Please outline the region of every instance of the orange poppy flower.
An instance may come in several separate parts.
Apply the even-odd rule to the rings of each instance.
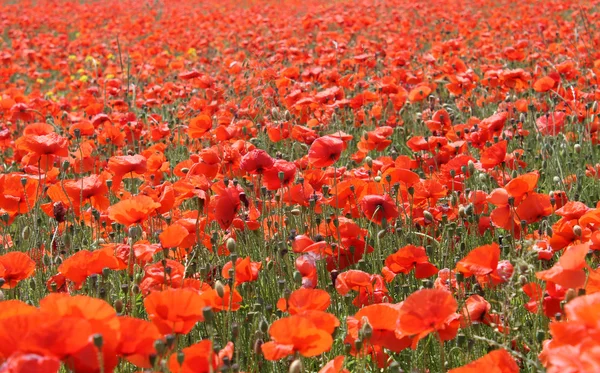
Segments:
[[[183,226],[177,223],[174,223],[161,232],[159,236],[159,239],[163,248],[174,248],[178,247],[182,244],[189,234],[188,230]]]
[[[84,296],[71,296],[67,294],[54,293],[47,296],[40,301],[40,310],[47,314],[59,316],[64,320],[61,324],[72,324],[77,335],[83,334],[85,343],[84,347],[69,355],[68,367],[74,371],[89,372],[96,372],[100,370],[98,358],[99,351],[90,337],[95,334],[101,334],[103,338],[102,356],[104,369],[110,371],[117,365],[118,361],[116,351],[120,337],[120,324],[115,310],[106,302],[100,299]],[[77,338],[67,339],[61,343],[50,339],[53,348],[64,348],[70,346],[78,340]],[[85,324],[89,325],[89,331],[85,332]],[[61,335],[54,331],[49,335]],[[78,321],[81,325],[77,326],[73,321]],[[47,334],[44,340],[48,340]]]
[[[262,262],[252,262],[249,256],[245,258],[237,258],[235,265],[235,284],[236,286],[242,283],[256,281],[258,278],[258,274],[262,267]],[[223,267],[222,272],[222,276],[227,279],[231,278],[230,273],[230,269],[233,268],[233,264],[231,261],[226,263]]]
[[[15,353],[8,358],[0,367],[0,372],[35,372],[58,373],[61,366],[60,360],[52,356],[44,356],[43,354],[27,353]]]
[[[552,89],[556,84],[557,83],[552,77],[548,76],[544,76],[535,81],[533,87],[536,92],[546,92]]]
[[[272,341],[262,344],[261,348],[265,359],[273,361],[278,360],[297,352],[306,357],[310,357],[319,355],[324,352],[329,351],[332,345],[333,341],[331,333],[318,327],[316,323],[311,318],[298,315],[294,315],[289,317],[280,319],[276,321],[270,326],[269,331]]]
[[[79,180],[72,180],[64,181],[62,187],[69,198],[69,201],[73,204],[75,211],[79,212],[80,208],[84,203],[89,201],[94,208],[100,211],[104,211],[111,205],[107,195],[109,191],[106,182],[102,176],[98,175],[92,175]]]
[[[366,341],[365,345],[377,345],[395,352],[400,352],[411,345],[411,337],[399,335],[396,332],[397,324],[399,320],[401,305],[387,304],[374,304],[362,308],[353,316],[347,318],[348,330],[348,334],[345,342],[353,344],[355,340],[359,339],[359,332],[367,322],[372,330],[371,336]]]
[[[495,271],[498,265],[500,254],[500,246],[496,243],[491,243],[493,244],[480,246],[469,252],[466,257],[459,261],[456,266],[456,271],[462,273],[467,277],[474,276],[486,276]]]
[[[151,368],[150,359],[150,355],[155,354],[156,350],[154,346],[155,342],[162,337],[157,327],[153,323],[133,317],[125,316],[119,317],[121,336],[117,351],[118,354],[125,357],[127,361],[141,368]]]
[[[114,156],[109,159],[108,164],[108,170],[113,173],[113,177],[112,181],[113,183],[112,188],[115,192],[120,188],[123,177],[128,175],[132,177],[136,174],[144,174],[147,170],[147,159],[141,155],[133,155],[131,156],[128,155],[124,156]]]
[[[0,207],[13,216],[17,214],[26,214],[34,207],[38,197],[38,187],[39,181],[24,174],[14,173],[0,175]],[[23,180],[26,185],[23,185]]]
[[[144,221],[158,209],[161,205],[153,200],[152,198],[142,195],[138,195],[128,199],[122,200],[114,205],[110,206],[108,209],[108,217],[112,220],[124,225],[129,226],[142,223]]]
[[[192,290],[184,289],[168,289],[163,291],[150,293],[144,300],[144,305],[150,319],[157,327],[161,333],[166,334],[178,333],[179,334],[188,334],[198,321],[204,321],[202,310],[208,304],[201,295]]]
[[[36,154],[40,156],[47,156],[52,155],[62,157],[68,157],[68,139],[53,132],[50,133],[41,135],[27,134],[16,140],[15,145],[17,149]]]
[[[202,292],[202,299],[206,301],[208,306],[212,307],[214,311],[236,311],[240,309],[242,300],[243,300],[241,294],[234,288],[232,291],[229,285],[225,285],[223,288],[223,296],[220,296],[216,289],[210,289]]]
[[[401,338],[408,336],[414,336],[411,347],[415,350],[419,341],[430,333],[436,332],[441,340],[451,339],[455,336],[457,329],[450,332],[449,335],[442,335],[445,328],[451,323],[459,320],[460,315],[456,313],[458,305],[451,292],[441,289],[422,289],[410,295],[402,304],[400,308],[400,314],[396,332],[396,337]]]
[[[341,154],[346,148],[344,141],[337,137],[329,136],[324,136],[316,139],[311,145],[308,155],[308,161],[312,167],[319,168],[327,167],[332,165],[340,158]]]
[[[480,157],[480,161],[483,168],[487,169],[491,169],[499,165],[505,161],[508,141],[504,140],[485,148]]]
[[[35,262],[27,255],[21,252],[8,252],[0,257],[0,276],[4,281],[1,288],[6,289],[10,289],[16,287],[19,282],[31,276],[34,272],[36,267]]]
[[[208,115],[204,114],[200,114],[190,120],[188,128],[188,135],[193,139],[198,139],[203,137],[205,133],[211,130],[213,125],[212,120]]]
[[[184,357],[182,365],[179,363],[177,353],[172,354],[168,362],[168,367],[171,372],[191,373],[209,373],[217,371],[219,358],[213,349],[211,340],[204,340],[185,348],[181,351]]]
[[[490,326],[492,323],[499,324],[500,319],[497,314],[492,315],[490,312],[492,306],[482,296],[475,294],[469,297],[465,302],[462,312],[461,328],[472,324],[483,323]],[[504,329],[500,324],[499,328]]]
[[[424,247],[419,247],[412,245],[407,245],[400,249],[395,253],[388,256],[385,261],[385,267],[382,269],[382,273],[387,282],[391,282],[395,276],[399,273],[407,274],[415,268],[415,277],[418,279],[422,279],[430,277],[438,273],[437,267],[430,263]]]
[[[283,312],[289,312],[290,315],[300,314],[308,310],[324,311],[329,307],[331,300],[329,293],[320,289],[314,289],[303,288],[293,291],[287,300],[281,297],[277,303],[277,308]]]
[[[409,92],[408,97],[409,101],[414,103],[422,101],[430,95],[432,91],[430,87],[426,85],[421,85],[414,88]]]
[[[573,246],[567,249],[556,264],[550,269],[536,273],[536,277],[539,279],[552,282],[561,286],[568,288],[581,288],[585,285],[586,277],[585,269],[587,265],[585,261],[585,257],[589,250],[589,244],[586,243]]]
[[[348,370],[343,368],[344,365],[344,361],[345,357],[341,355],[340,355],[331,360],[324,366],[320,369],[318,373],[349,373],[349,371]]]
[[[484,371],[502,373],[518,373],[520,370],[517,364],[509,352],[503,349],[499,349],[493,351],[482,357],[460,368],[451,369],[448,373],[478,373]]]
[[[80,250],[64,260],[58,268],[58,271],[69,280],[74,281],[76,289],[80,289],[86,279],[93,274],[101,274],[104,268],[113,269],[119,269],[119,262],[113,255],[105,250],[98,250],[92,251],[84,250]]]

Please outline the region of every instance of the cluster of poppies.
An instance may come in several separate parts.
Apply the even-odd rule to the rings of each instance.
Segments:
[[[600,372],[600,130],[600,41],[598,0],[548,1],[543,3],[479,0],[470,2],[380,1],[122,1],[88,2],[46,0],[0,5],[0,339],[0,372],[254,372],[447,371],[454,372]]]

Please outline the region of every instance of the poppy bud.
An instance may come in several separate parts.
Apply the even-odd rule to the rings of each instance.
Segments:
[[[25,186],[27,182],[27,178],[24,177],[20,179],[21,185],[24,186]]]
[[[26,225],[23,229],[21,233],[21,236],[23,240],[28,240],[30,236],[30,229],[28,225]]]
[[[140,289],[138,285],[136,284],[135,283],[132,287],[132,293],[136,295],[140,293]]]
[[[121,314],[123,310],[124,305],[122,301],[119,299],[117,299],[114,304],[115,311],[119,314]]]
[[[129,228],[128,234],[129,236],[132,240],[137,240],[137,238],[141,236],[142,232],[140,227],[136,225]]]
[[[98,350],[101,350],[103,346],[103,338],[102,334],[98,334],[100,333],[96,334],[95,334],[92,336],[93,342],[95,346]]]
[[[577,225],[573,226],[573,234],[578,237],[581,237],[583,232],[581,226]]]
[[[217,294],[220,298],[223,298],[225,294],[224,293],[225,291],[224,286],[221,281],[217,280],[215,283],[214,289],[216,290]]]
[[[423,213],[425,219],[430,222],[434,222],[434,218],[432,214],[427,210],[426,209]]]
[[[337,278],[339,274],[339,272],[335,269],[330,272],[330,274],[331,280],[334,287],[335,287]]]
[[[106,184],[109,189],[112,187],[113,183],[113,181],[109,179],[110,180],[106,180]]]
[[[302,274],[298,271],[294,271],[293,276],[294,281],[298,283],[301,283],[302,281]]]
[[[568,289],[565,295],[565,302],[568,303],[577,297],[577,294],[575,290],[571,288],[569,289]]]
[[[263,318],[259,323],[259,330],[264,334],[268,333],[269,325],[266,319],[263,316]]]
[[[289,373],[299,373],[303,372],[303,368],[301,360],[294,360],[290,366],[289,371]]]
[[[226,244],[227,249],[230,253],[234,253],[236,248],[236,243],[235,239],[234,239],[230,237],[230,238],[227,239]]]
[[[299,216],[301,213],[302,212],[298,209],[292,209],[290,212],[291,215],[294,216]]]
[[[536,333],[536,338],[539,343],[543,342],[546,336],[544,331],[542,330],[538,330]]]
[[[575,144],[574,146],[574,150],[576,153],[580,153],[581,151],[581,145],[579,144]]]
[[[239,335],[240,327],[239,329],[239,324],[235,323],[232,323],[231,327],[232,337],[233,340],[237,339],[238,335]]]
[[[205,306],[202,310],[203,317],[206,323],[212,323],[214,318],[214,314],[212,308],[213,307],[208,306],[206,308]]]
[[[169,349],[173,348],[176,338],[177,337],[173,334],[169,334],[165,336],[166,346]]]
[[[361,321],[363,324],[361,328],[361,333],[364,338],[365,339],[370,339],[373,333],[373,328],[369,322],[368,318],[366,316],[364,317],[363,317]]]
[[[154,342],[154,347],[158,354],[158,355],[162,355],[164,354],[166,350],[166,346],[164,341],[161,339],[159,339]]]
[[[359,339],[358,339],[354,341],[355,348],[360,351],[362,348],[363,344],[361,340]]]
[[[177,353],[177,361],[180,366],[182,366],[184,361],[185,356],[183,352],[181,351]]]
[[[375,182],[380,182],[382,178],[380,177],[382,176],[377,175],[379,176],[375,176],[374,179]]]
[[[392,373],[403,373],[403,371],[400,366],[400,364],[396,361],[392,361],[388,367],[388,371]]]
[[[470,175],[473,175],[475,171],[475,165],[473,161],[471,160],[469,160],[467,166],[468,166],[468,170]]]
[[[380,239],[381,239],[386,235],[387,231],[388,230],[383,229],[385,230],[380,230],[377,235],[377,238]]]
[[[263,343],[263,340],[261,339],[256,339],[253,346],[253,351],[256,355],[260,355],[262,352],[261,347]]]

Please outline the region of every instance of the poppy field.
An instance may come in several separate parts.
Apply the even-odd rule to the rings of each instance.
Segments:
[[[421,0],[159,1],[117,0],[95,1],[2,1],[0,18],[0,372],[136,373],[301,372],[337,373],[360,372],[544,372],[553,373],[600,372],[600,29],[600,1]]]

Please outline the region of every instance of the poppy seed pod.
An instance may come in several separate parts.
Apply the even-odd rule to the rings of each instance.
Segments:
[[[235,239],[234,239],[230,237],[230,238],[227,239],[226,244],[227,249],[230,253],[234,253],[236,249],[236,243]]]
[[[97,333],[99,334],[94,334],[92,337],[93,342],[95,346],[98,350],[101,350],[103,346],[103,338],[102,334]]]
[[[221,281],[217,280],[215,283],[214,288],[220,298],[223,298],[225,294],[225,289],[223,284]]]
[[[294,360],[291,364],[289,369],[289,373],[299,373],[303,372],[303,366],[301,360]]]
[[[264,334],[266,334],[267,333],[269,329],[269,325],[266,319],[263,317],[259,323],[259,330]]]

